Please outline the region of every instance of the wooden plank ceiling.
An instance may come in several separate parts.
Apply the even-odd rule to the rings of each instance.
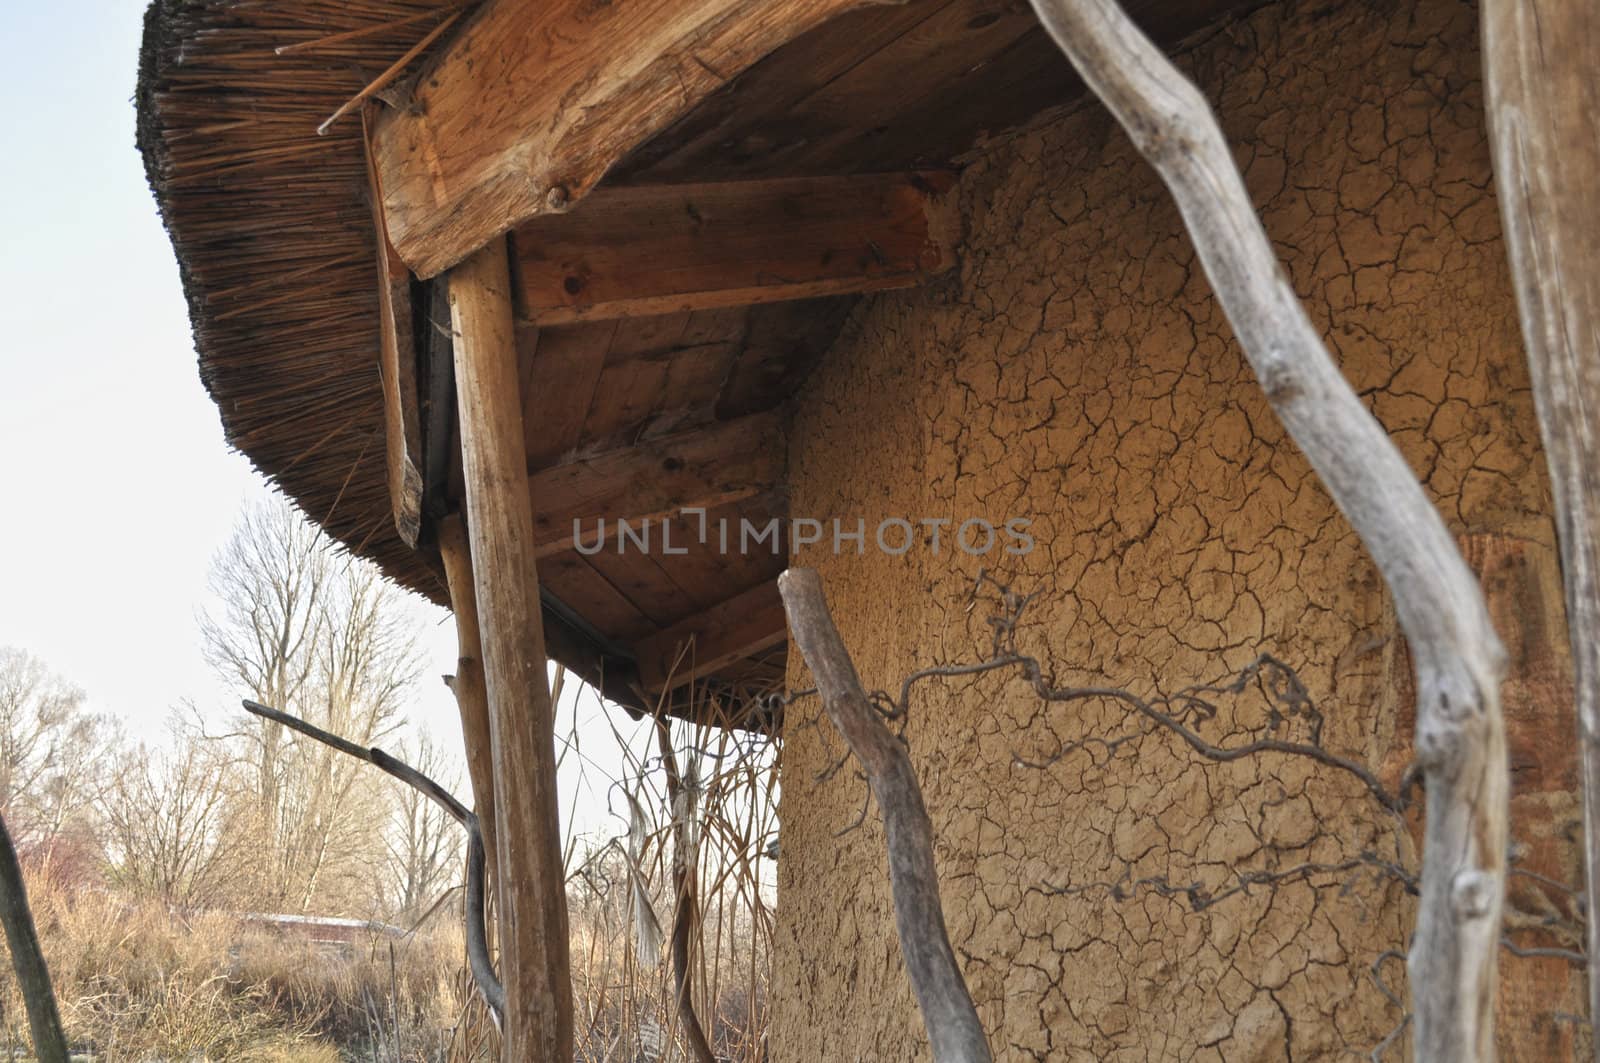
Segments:
[[[963,155],[978,141],[1081,93],[1079,83],[1021,0],[911,0],[894,6],[832,5],[839,13],[733,77],[613,167],[597,189],[564,213],[535,216],[512,231],[524,419],[542,587],[611,657],[632,661],[625,683],[647,701],[693,674],[752,691],[782,682],[784,627],[773,581],[787,560],[787,540],[721,550],[714,533],[702,544],[693,507],[705,508],[712,529],[720,518],[760,525],[788,515],[785,481],[785,403],[832,342],[861,292],[925,282],[952,264],[936,207]],[[1239,5],[1228,0],[1145,0],[1132,10],[1157,40],[1172,43]],[[613,532],[599,553],[579,552],[572,540],[572,518],[579,518],[590,549],[599,517],[668,519],[674,554],[662,551],[656,522],[650,551],[616,548]]]

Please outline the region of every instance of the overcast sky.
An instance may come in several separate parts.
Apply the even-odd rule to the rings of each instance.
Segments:
[[[216,714],[230,711],[238,697],[217,684],[200,657],[196,617],[207,601],[207,569],[244,505],[268,492],[245,458],[225,446],[216,409],[201,387],[173,252],[162,229],[134,144],[133,92],[144,3],[140,0],[62,0],[52,4],[6,4],[0,71],[4,163],[0,165],[0,201],[4,206],[0,283],[5,315],[0,394],[0,469],[4,470],[0,525],[0,644],[25,648],[86,692],[93,706],[118,718],[131,736],[159,736],[169,710],[185,698]],[[411,596],[429,661],[410,716],[460,749],[454,704],[438,677],[454,668],[455,639],[446,613]],[[580,797],[580,821],[588,827],[606,823],[603,785]],[[598,753],[604,733],[593,720],[585,726],[585,753]],[[563,769],[569,796],[577,784],[575,773]]]

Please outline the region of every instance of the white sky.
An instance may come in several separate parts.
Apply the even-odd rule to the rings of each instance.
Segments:
[[[225,447],[217,411],[200,384],[177,268],[135,150],[133,92],[145,0],[60,0],[51,4],[6,4],[0,17],[0,152],[0,299],[5,319],[0,357],[0,645],[22,646],[86,692],[93,706],[119,719],[129,736],[159,738],[169,710],[185,698],[221,715],[238,703],[214,681],[200,656],[196,617],[206,602],[207,570],[244,504],[268,491],[244,458]],[[454,669],[455,635],[446,613],[413,596],[428,663],[410,716],[460,750],[454,702],[437,677]],[[562,778],[581,830],[622,827],[606,816],[604,784],[579,786],[570,756]],[[590,694],[583,709],[583,752],[594,757],[611,741]]]

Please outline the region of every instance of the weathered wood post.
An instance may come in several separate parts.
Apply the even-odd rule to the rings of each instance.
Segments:
[[[458,640],[457,670],[449,682],[459,710],[468,772],[486,854],[489,881],[496,882],[497,838],[495,819],[493,755],[489,706],[484,676],[483,653],[471,559],[465,524],[457,514],[440,521],[438,543],[447,581]]]
[[[1551,476],[1573,662],[1585,812],[1590,1016],[1600,1016],[1600,807],[1600,81],[1600,6],[1592,0],[1484,0],[1481,13],[1487,113],[1496,187],[1544,447]]]
[[[560,838],[553,721],[535,555],[533,512],[528,483],[516,361],[513,308],[507,245],[498,238],[451,270],[448,282],[472,572],[481,630],[493,777],[502,980],[506,994],[502,1057],[507,1063],[570,1060],[574,1054],[567,914]]]

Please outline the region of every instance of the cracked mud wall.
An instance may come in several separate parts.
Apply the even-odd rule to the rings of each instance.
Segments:
[[[984,607],[966,608],[980,564],[1036,599],[1019,643],[1053,665],[1059,682],[1163,692],[1227,675],[1267,651],[1293,666],[1326,717],[1325,745],[1379,769],[1392,786],[1409,760],[1410,667],[1376,571],[1259,395],[1160,184],[1098,106],[1079,105],[983,149],[958,187],[967,235],[959,275],[931,288],[865,302],[802,393],[791,448],[792,513],[824,520],[951,519],[936,557],[926,538],[902,557],[802,547],[796,562],[817,565],[866,686],[892,688],[914,667],[979,659],[990,647]],[[1374,850],[1416,863],[1413,842],[1346,775],[1278,756],[1212,765],[1109,705],[1043,706],[1017,684],[990,677],[923,687],[904,732],[932,814],[950,933],[999,1059],[1232,1060],[1363,1058],[1401,1018],[1370,974],[1384,950],[1404,949],[1413,906],[1399,882],[1376,872],[1319,874],[1196,909],[1184,898],[1128,885],[1144,877],[1220,890],[1237,870],[1340,863]],[[1357,3],[1271,5],[1189,47],[1182,60],[1215,105],[1294,283],[1348,375],[1402,449],[1480,572],[1516,663],[1507,691],[1522,867],[1577,883],[1569,677],[1548,493],[1489,178],[1474,5],[1450,0]],[[785,734],[773,1060],[927,1059],[924,1035],[901,964],[876,813],[853,829],[866,791],[851,767],[826,774],[843,749],[811,700],[791,707]],[[1506,1059],[1568,1058],[1582,979],[1565,961],[1502,957],[1501,1039]],[[1036,548],[1025,556],[967,556],[949,542],[961,520],[1029,518]],[[1511,882],[1512,901],[1557,923],[1572,916],[1569,896],[1525,875]],[[1207,726],[1215,742],[1263,734],[1260,707],[1241,702]],[[1112,755],[1075,742],[1132,734]],[[791,654],[790,681],[804,686],[804,669]],[[1386,980],[1401,985],[1401,963],[1385,963]]]

